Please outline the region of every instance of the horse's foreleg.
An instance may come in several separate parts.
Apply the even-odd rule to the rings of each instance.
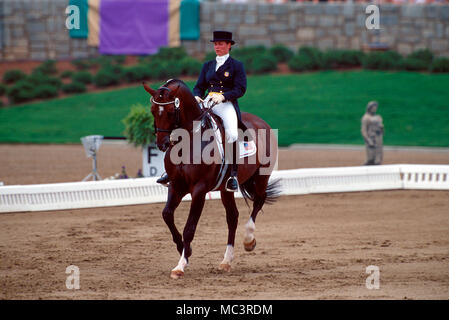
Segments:
[[[168,199],[165,207],[162,212],[162,216],[170,231],[172,235],[173,240],[177,247],[179,254],[182,255],[183,249],[183,244],[182,237],[175,225],[174,220],[174,211],[179,205],[185,193],[180,192],[177,190],[175,191],[172,186],[169,186],[168,193]]]
[[[203,209],[205,201],[206,192],[199,188],[197,188],[192,194],[192,201],[190,210],[189,214],[183,233],[183,248],[182,255],[179,261],[177,266],[171,271],[171,277],[174,279],[178,279],[184,275],[184,269],[188,264],[188,258],[192,255],[191,243],[193,240],[197,225]]]
[[[221,193],[221,199],[224,206],[226,210],[226,217],[228,228],[228,238],[226,250],[224,256],[224,258],[219,267],[219,269],[229,272],[231,269],[231,263],[234,258],[234,245],[239,213],[236,204],[235,205],[234,193],[223,191]]]

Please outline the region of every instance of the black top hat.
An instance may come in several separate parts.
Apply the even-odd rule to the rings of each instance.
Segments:
[[[226,41],[231,43],[231,45],[234,45],[235,43],[236,42],[232,40],[232,32],[224,31],[214,31],[213,34],[213,40],[209,40],[212,42],[219,41]]]

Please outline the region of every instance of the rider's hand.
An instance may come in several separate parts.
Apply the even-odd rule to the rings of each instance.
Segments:
[[[197,96],[195,96],[195,100],[196,99],[198,103],[204,103],[204,101],[201,97]]]
[[[225,97],[221,94],[217,94],[219,93],[212,95],[212,101],[217,104],[222,103],[225,99]]]

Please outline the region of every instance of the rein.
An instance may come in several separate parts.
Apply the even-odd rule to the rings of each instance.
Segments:
[[[151,97],[150,101],[155,104],[158,105],[163,106],[167,105],[174,104],[175,108],[175,120],[174,127],[171,129],[163,129],[157,128],[154,124],[155,132],[155,133],[159,132],[163,132],[170,133],[174,130],[178,128],[179,128],[180,110],[180,102],[179,98],[176,97],[173,101],[165,102],[158,102],[153,99],[153,97]],[[202,112],[199,116],[198,118],[194,119],[194,121],[198,121],[202,122],[206,116],[210,114],[213,108],[216,104],[217,103],[213,103],[210,107],[205,107],[203,101],[202,104]],[[165,88],[169,90],[171,89]]]

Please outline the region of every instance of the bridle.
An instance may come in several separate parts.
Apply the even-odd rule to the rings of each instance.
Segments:
[[[180,114],[180,102],[179,98],[175,97],[176,98],[172,101],[166,102],[158,102],[153,99],[153,97],[151,97],[150,101],[155,104],[160,106],[164,106],[172,104],[174,104],[175,110],[175,122],[172,129],[165,129],[157,128],[154,120],[154,125],[155,133],[162,132],[169,133],[169,134],[174,130],[178,128],[179,128]],[[212,109],[216,104],[214,103],[206,108],[204,108],[204,103],[202,109],[203,111],[201,115],[196,119],[200,121],[201,121],[205,118],[207,114],[210,114]],[[171,91],[171,89],[167,87],[163,86],[162,86],[158,89],[160,90],[161,89]]]
[[[153,97],[151,97],[150,101],[155,104],[160,106],[164,106],[172,104],[174,104],[175,110],[175,120],[174,127],[171,129],[163,129],[157,128],[154,120],[154,125],[155,133],[159,132],[163,132],[170,133],[179,127],[180,111],[180,102],[179,98],[175,97],[176,98],[172,101],[166,102],[158,102],[153,99]],[[171,91],[171,89],[163,86],[158,89],[164,89],[170,91]]]

